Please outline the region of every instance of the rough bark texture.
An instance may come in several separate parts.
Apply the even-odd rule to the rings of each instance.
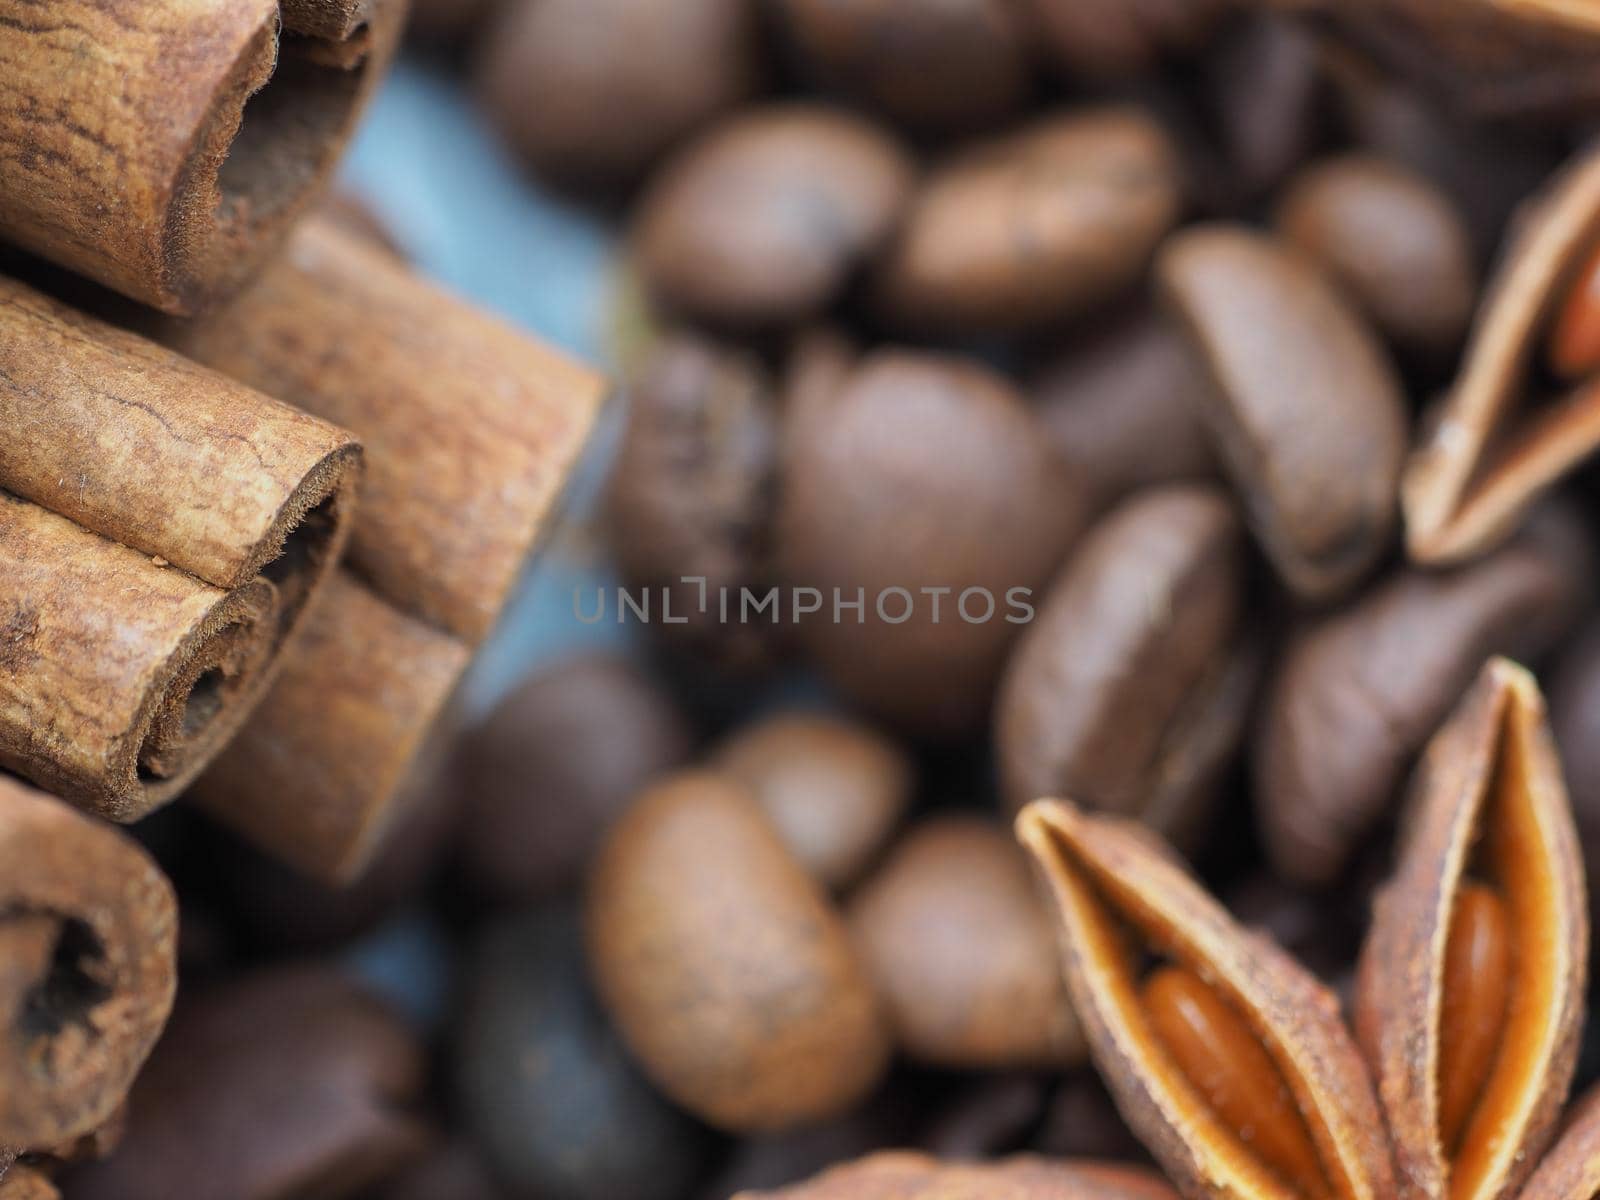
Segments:
[[[259,716],[196,789],[203,802],[279,857],[324,878],[349,879],[363,868],[404,803],[420,751],[476,645],[489,632],[557,502],[597,416],[603,384],[593,373],[435,289],[382,250],[318,218],[296,232],[283,258],[228,308],[197,324],[167,323],[162,336],[205,363],[357,431],[368,448],[363,500],[346,562],[350,570],[317,608]]]
[[[180,792],[227,741],[265,690],[275,657],[342,548],[361,450],[350,435],[124,332],[94,321],[6,279],[0,283],[0,560],[0,764],[114,820],[133,820]]]
[[[215,0],[0,0],[0,232],[6,239],[148,304],[173,312],[194,311],[247,280],[321,184],[394,50],[405,15],[405,0],[285,0]]]
[[[52,1146],[91,1132],[112,1118],[167,1019],[176,987],[176,902],[169,884],[141,850],[118,832],[0,775],[0,1028],[0,1142],[20,1146]]]
[[[469,660],[471,651],[456,639],[398,611],[346,572],[338,572],[314,605],[301,634],[289,645],[282,672],[243,733],[225,750],[191,793],[201,804],[262,847],[308,873],[340,881],[358,874],[405,806],[406,783]]]
[[[593,423],[602,385],[590,371],[442,292],[385,252],[317,217],[297,229],[283,257],[233,303],[205,321],[167,326],[167,338],[187,354],[252,386],[356,432],[369,451],[362,509],[350,546],[349,565],[391,603],[473,644],[488,634]]]

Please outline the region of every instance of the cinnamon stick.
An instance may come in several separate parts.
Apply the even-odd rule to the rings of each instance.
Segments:
[[[0,1031],[0,1144],[24,1147],[55,1146],[93,1131],[112,1119],[167,1019],[176,989],[176,904],[170,885],[141,849],[118,832],[16,782],[0,777]]]
[[[324,181],[397,44],[404,18],[405,0],[284,0],[178,0],[0,0],[0,237],[165,312],[193,312],[247,280]]]
[[[11,280],[0,280],[0,521],[0,710],[0,764],[114,820],[132,821],[182,791],[230,737],[265,690],[273,661],[342,548],[361,451],[352,436],[133,335],[88,318]]]
[[[363,501],[345,561],[350,574],[322,600],[257,717],[194,788],[196,799],[291,864],[329,880],[349,880],[361,871],[406,803],[424,747],[474,649],[490,631],[553,510],[596,418],[604,386],[598,376],[423,281],[389,252],[319,216],[298,228],[281,256],[246,292],[199,323],[166,322],[161,337],[206,364],[356,431],[367,448]]]

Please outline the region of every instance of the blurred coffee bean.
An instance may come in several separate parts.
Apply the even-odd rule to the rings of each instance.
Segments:
[[[1192,52],[1202,44],[1220,17],[1230,9],[1232,0],[1022,0],[1032,13],[1048,50],[1074,77],[1117,77],[1152,68],[1167,56]]]
[[[669,162],[651,184],[636,210],[635,255],[646,292],[663,308],[731,329],[747,330],[797,323],[817,314],[838,296],[859,265],[882,244],[899,218],[912,185],[912,162],[891,137],[861,117],[815,104],[793,103],[746,110],[709,130]]]
[[[873,276],[878,307],[899,328],[942,334],[1008,333],[1069,321],[1131,288],[1143,275],[1160,240],[1177,221],[1182,204],[1181,169],[1174,148],[1160,126],[1137,110],[1115,108],[1050,114],[1015,133],[974,146],[935,171],[916,194],[900,230]]]
[[[1176,1200],[1177,1194],[1154,1171],[1099,1162],[1057,1162],[1026,1155],[983,1164],[948,1163],[917,1153],[896,1150],[835,1166],[804,1184],[778,1191],[743,1193],[733,1200]]]
[[[854,341],[836,327],[819,326],[804,331],[793,340],[785,365],[782,386],[782,438],[793,436],[790,431],[819,411],[824,421],[828,420],[826,413],[835,396],[843,389],[860,358],[860,352]]]
[[[130,1095],[126,1139],[110,1159],[75,1170],[63,1184],[74,1200],[270,1200],[312,1194],[326,1200],[358,1195],[367,1187],[403,1172],[426,1151],[430,1135],[413,1113],[423,1097],[423,1050],[413,1033],[388,1007],[355,982],[328,968],[305,965],[244,975],[205,993],[180,997],[173,1019]]]
[[[411,0],[409,12],[408,36],[421,43],[437,45],[454,43],[470,35],[502,0]]]
[[[894,119],[924,130],[967,130],[990,122],[1016,109],[1029,90],[1031,78],[1030,31],[1016,0],[945,0],[931,5],[924,0],[773,0],[780,26],[799,58],[802,70],[823,84],[875,106]]]
[[[1251,641],[1243,527],[1226,495],[1212,486],[1169,486],[1136,494],[1092,527],[1049,590],[1038,616],[1020,638],[1002,682],[996,713],[996,744],[1005,797],[1013,810],[1038,797],[1057,796],[1138,818],[1181,846],[1192,847],[1203,828],[1222,772],[1239,746],[1258,672],[1258,651]]]
[[[714,752],[710,764],[749,789],[798,863],[828,888],[838,890],[854,883],[892,832],[907,807],[914,781],[912,766],[906,755],[891,741],[859,723],[824,715],[793,713],[764,718],[735,733]]]
[[[1052,1067],[1081,1061],[1086,1049],[1062,982],[1052,923],[1021,849],[1007,831],[979,818],[934,818],[914,828],[858,890],[847,909],[852,934],[886,1004],[899,1048],[914,1060],[933,1065],[971,1068]]]
[[[1328,602],[1350,590],[1388,548],[1396,525],[1399,472],[1409,436],[1401,386],[1386,350],[1366,323],[1308,259],[1285,244],[1240,226],[1194,227],[1169,241],[1156,271],[1170,305],[1187,327],[1212,381],[1206,417],[1254,532],[1281,578],[1300,598]]]
[[[653,607],[650,628],[657,636],[723,666],[746,669],[765,665],[772,653],[772,631],[758,622],[719,621],[719,599],[725,589],[737,599],[739,587],[762,585],[770,571],[769,533],[778,451],[778,424],[770,378],[755,357],[684,332],[667,335],[649,349],[631,381],[628,422],[606,490],[605,521],[610,547],[628,587],[648,590]],[[660,606],[670,602],[670,617]]]
[[[446,1143],[431,1153],[420,1163],[410,1168],[375,1194],[371,1200],[510,1200],[491,1177],[478,1151],[466,1142],[457,1140]]]
[[[866,358],[830,403],[790,430],[785,442],[776,541],[784,580],[792,588],[813,587],[822,594],[822,609],[797,627],[798,637],[826,678],[852,701],[901,728],[931,736],[969,733],[983,720],[1006,651],[1026,616],[1027,595],[1046,581],[1082,524],[1086,500],[1049,446],[1032,414],[1006,380],[961,358],[884,350]]]
[[[1370,917],[1370,893],[1357,888],[1344,889],[1338,897],[1299,888],[1263,868],[1235,882],[1221,895],[1227,909],[1240,924],[1265,933],[1328,984],[1348,974],[1354,967],[1361,940]],[[1360,894],[1360,902],[1353,901],[1353,894]],[[1387,875],[1388,863],[1383,863],[1383,873]]]
[[[1045,1108],[1047,1088],[1042,1078],[1036,1075],[1000,1074],[977,1076],[923,1129],[917,1140],[918,1148],[945,1160],[981,1160],[1016,1151],[1040,1123]]]
[[[666,694],[633,663],[607,654],[575,658],[538,672],[509,694],[483,722],[464,735],[457,756],[463,808],[459,844],[461,867],[471,887],[498,900],[526,900],[568,893],[577,886],[605,830],[646,784],[687,761],[692,745],[691,733]]]
[[[1427,362],[1439,362],[1460,347],[1475,305],[1477,282],[1470,237],[1464,220],[1449,198],[1424,178],[1405,167],[1371,155],[1350,155],[1314,164],[1291,182],[1278,206],[1276,222],[1280,234],[1315,260],[1397,348]]]
[[[646,1072],[671,1098],[720,1129],[744,1132],[782,1129],[840,1114],[871,1090],[887,1064],[889,1041],[880,1006],[841,920],[817,885],[794,860],[747,790],[720,775],[689,771],[651,787],[616,824],[598,856],[590,886],[587,919],[591,970],[606,1007]]]
[[[1600,624],[1591,621],[1563,654],[1553,674],[1550,690],[1550,711],[1552,728],[1562,763],[1587,867],[1592,928],[1600,928]]]
[[[510,0],[485,35],[476,85],[491,120],[535,169],[558,180],[581,185],[609,185],[631,181],[665,151],[718,114],[757,92],[764,75],[755,0],[600,0]]]
[[[584,1200],[611,1196],[642,1200],[673,1200],[684,1195],[715,1147],[711,1134],[656,1094],[636,1070],[586,985],[581,931],[575,913],[565,907],[521,915],[496,923],[481,940],[467,970],[451,1043],[451,1076],[456,1105],[466,1132],[483,1154],[492,1173],[512,1196],[549,1200]]]
[[[1031,1148],[1037,1152],[1055,1158],[1077,1158],[1086,1157],[1141,1162],[1149,1161],[1149,1153],[1125,1123],[1101,1080],[1092,1071],[1082,1070],[1068,1076],[1056,1091]]]
[[[1195,352],[1174,325],[1143,308],[1068,348],[1036,376],[1030,389],[1042,422],[1074,478],[1087,490],[1096,509],[1106,508],[1138,488],[1172,482],[1215,478],[1218,469],[1202,415],[1206,382]]]
[[[1270,12],[1252,12],[1235,19],[1201,61],[1202,90],[1210,116],[1209,125],[1219,159],[1214,199],[1234,211],[1247,206],[1275,187],[1313,154],[1323,135],[1327,104],[1327,85],[1321,71],[1321,50],[1313,33],[1299,23]]]
[[[1302,632],[1278,660],[1253,753],[1258,818],[1270,861],[1284,879],[1317,886],[1335,881],[1356,849],[1390,807],[1415,755],[1489,656],[1498,654],[1534,661],[1569,628],[1587,600],[1587,574],[1593,562],[1583,535],[1549,511],[1511,543],[1474,563],[1448,571],[1401,569],[1344,610],[1323,618]]]

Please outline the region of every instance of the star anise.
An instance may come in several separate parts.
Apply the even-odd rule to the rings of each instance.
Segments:
[[[1377,900],[1355,991],[1353,1029],[1344,1022],[1336,996],[1267,937],[1246,930],[1142,827],[1052,800],[1037,801],[1019,817],[1019,834],[1037,860],[1059,910],[1067,980],[1100,1070],[1126,1118],[1179,1189],[1190,1197],[1475,1200],[1592,1200],[1600,1189],[1600,1090],[1562,1114],[1574,1073],[1584,1011],[1588,934],[1582,867],[1565,789],[1538,688],[1526,670],[1494,659],[1430,744],[1415,778],[1397,871]]]

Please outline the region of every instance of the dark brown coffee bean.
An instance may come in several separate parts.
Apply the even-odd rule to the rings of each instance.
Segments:
[[[686,1192],[706,1164],[716,1139],[660,1096],[639,1075],[586,985],[581,931],[574,912],[557,907],[500,921],[483,937],[468,968],[451,1040],[451,1077],[458,1110],[467,1133],[484,1156],[493,1174],[511,1194],[551,1200],[582,1200],[605,1196],[652,1200],[675,1200]]]
[[[910,760],[893,742],[861,724],[829,716],[795,713],[765,718],[735,733],[714,752],[710,765],[748,788],[800,865],[828,888],[839,890],[854,882],[893,832],[909,802],[914,780]]]
[[[840,919],[819,887],[793,859],[748,791],[722,776],[697,771],[675,776],[647,790],[611,831],[591,877],[587,918],[591,970],[604,1003],[643,1069],[668,1096],[717,1127],[737,1131],[777,1130],[837,1115],[858,1101],[877,1081],[886,1065],[889,1040],[877,999]]]
[[[1307,885],[1332,883],[1391,804],[1413,758],[1491,654],[1535,659],[1569,628],[1585,601],[1590,556],[1582,532],[1548,518],[1484,560],[1446,572],[1405,569],[1385,580],[1344,611],[1325,617],[1304,631],[1278,661],[1253,755],[1258,818],[1272,865],[1284,878]]]
[[[1230,5],[1230,0],[1023,0],[1037,22],[1048,49],[1073,76],[1116,77],[1151,68],[1168,55],[1191,52],[1201,44]]]
[[[1027,26],[1015,0],[947,0],[933,5],[921,0],[774,0],[780,24],[802,62],[819,81],[873,105],[894,119],[925,129],[969,129],[992,121],[1016,108],[1028,92],[1031,72]]]
[[[1206,383],[1203,370],[1186,338],[1170,323],[1143,309],[1069,348],[1035,377],[1031,389],[1041,420],[1074,478],[1086,488],[1096,509],[1107,507],[1139,488],[1173,482],[1211,479],[1219,471],[1202,416]]]
[[[1227,497],[1216,487],[1175,486],[1138,493],[1093,526],[1052,585],[1038,617],[1022,636],[1008,666],[996,708],[996,741],[1005,795],[1013,809],[1039,797],[1054,796],[1138,817],[1180,844],[1192,843],[1205,821],[1220,773],[1238,748],[1257,672],[1257,656],[1248,638],[1245,547],[1242,527]]]
[[[1600,880],[1600,626],[1592,621],[1562,654],[1553,674],[1550,693],[1551,728],[1558,746],[1590,881]],[[1591,881],[1589,892],[1592,929],[1600,922],[1600,887]]]
[[[935,172],[920,189],[874,281],[879,306],[888,319],[901,327],[940,333],[1012,332],[1072,319],[1132,287],[1144,273],[1159,241],[1176,222],[1182,202],[1180,168],[1173,146],[1157,124],[1133,108],[1048,115],[1017,133],[974,147]]]
[[[1276,222],[1280,234],[1315,260],[1396,347],[1428,361],[1437,361],[1459,347],[1472,314],[1477,290],[1476,268],[1466,223],[1447,196],[1417,174],[1390,161],[1369,155],[1351,155],[1314,164],[1291,182],[1278,207]]]
[[[692,749],[691,733],[667,694],[634,664],[608,654],[578,657],[536,673],[504,699],[486,719],[463,736],[456,758],[461,790],[460,866],[468,886],[498,900],[529,900],[574,891],[607,828],[649,782],[686,762]]]
[[[562,181],[594,185],[626,182],[637,175],[664,151],[758,89],[763,74],[754,0],[679,0],[667,5],[654,0],[511,0],[485,34],[476,85],[490,117],[534,168]]]
[[[497,5],[498,0],[412,0],[406,34],[420,43],[437,45],[450,45],[468,37]]]
[[[788,325],[814,316],[836,298],[857,267],[884,241],[899,217],[911,186],[912,164],[888,134],[858,116],[816,105],[791,104],[746,110],[710,130],[667,164],[640,202],[635,233],[636,262],[646,290],[662,306],[717,325],[741,329]]]
[[[403,1171],[426,1151],[430,1135],[413,1113],[421,1101],[424,1078],[423,1049],[409,1027],[363,987],[328,968],[294,967],[242,976],[216,989],[179,1001],[172,1022],[131,1093],[125,1141],[110,1159],[75,1170],[66,1186],[72,1196],[92,1200],[277,1200],[313,1189],[328,1200],[351,1196]]]
[[[1172,308],[1186,325],[1213,382],[1206,414],[1223,461],[1243,501],[1252,529],[1284,582],[1300,597],[1317,602],[1333,600],[1357,583],[1389,545],[1396,521],[1399,473],[1408,438],[1402,391],[1388,354],[1371,330],[1310,261],[1282,243],[1240,227],[1218,225],[1191,229],[1171,240],[1161,256],[1157,274]]]
[[[379,1191],[371,1200],[511,1200],[494,1181],[475,1147],[460,1140],[449,1142],[431,1152],[422,1162],[410,1168]]]
[[[771,381],[755,357],[688,334],[669,334],[650,349],[632,379],[628,422],[606,491],[605,520],[610,547],[627,586],[649,592],[652,632],[700,658],[743,670],[765,665],[772,654],[773,631],[758,624],[720,621],[719,598],[726,588],[736,598],[740,587],[764,584],[770,569],[769,533],[778,450],[778,419],[774,409]]]
[[[917,1062],[962,1068],[1051,1067],[1082,1061],[1086,1047],[1073,1016],[1055,954],[1052,922],[1021,849],[1007,831],[977,818],[943,818],[915,827],[850,901],[848,916],[854,938],[886,1003],[899,1048]]]
[[[798,626],[798,636],[823,674],[851,700],[887,720],[919,733],[948,734],[972,730],[985,714],[1007,648],[1026,617],[1027,591],[1043,586],[1082,523],[1085,501],[1047,444],[1032,414],[1005,380],[985,369],[953,357],[881,351],[866,358],[831,404],[791,430],[786,440],[776,540],[784,578],[791,587],[814,587],[822,594],[822,610]],[[863,600],[861,610],[834,609],[835,597],[847,604]]]

